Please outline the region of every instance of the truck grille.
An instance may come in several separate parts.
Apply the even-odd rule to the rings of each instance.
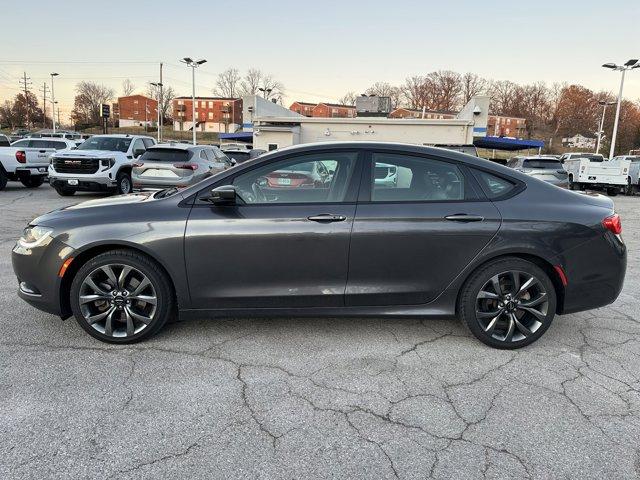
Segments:
[[[99,159],[83,158],[77,158],[65,157],[63,158],[55,158],[53,162],[54,170],[59,173],[93,174],[98,171],[99,165]]]

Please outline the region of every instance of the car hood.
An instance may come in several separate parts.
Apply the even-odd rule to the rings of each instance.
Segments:
[[[33,225],[54,226],[52,224],[66,217],[72,212],[90,215],[94,214],[95,210],[99,208],[131,204],[138,204],[148,201],[152,201],[155,192],[141,192],[131,194],[114,196],[110,197],[91,200],[57,209],[42,215],[29,222]]]
[[[76,158],[80,157],[85,158],[112,158],[116,155],[124,154],[121,152],[108,151],[100,150],[69,150],[71,151],[60,152],[53,154],[57,158],[62,158],[69,157]]]

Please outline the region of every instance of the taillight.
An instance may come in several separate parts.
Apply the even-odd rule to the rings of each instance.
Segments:
[[[198,169],[198,165],[197,164],[189,163],[185,163],[183,164],[173,164],[174,169],[175,168],[182,169],[188,169],[194,171]]]
[[[622,230],[621,218],[618,214],[614,214],[607,217],[602,221],[602,225],[608,230],[617,235],[621,234]]]
[[[23,151],[16,151],[15,155],[16,159],[19,163],[26,163],[26,153]]]

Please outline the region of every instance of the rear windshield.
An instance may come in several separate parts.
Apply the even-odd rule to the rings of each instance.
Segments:
[[[145,151],[145,152],[139,159],[142,161],[173,162],[182,162],[187,161],[190,157],[190,151],[180,149],[158,148],[152,148]]]
[[[76,149],[81,150],[94,150],[115,151],[119,151],[125,153],[127,152],[132,140],[131,138],[107,137],[91,137],[84,142]]]
[[[557,169],[561,168],[562,164],[559,160],[551,159],[537,159],[533,160],[524,160],[523,165],[524,168],[541,169]]]
[[[225,152],[224,152],[228,157],[235,160],[240,163],[250,159],[250,152],[227,151]]]

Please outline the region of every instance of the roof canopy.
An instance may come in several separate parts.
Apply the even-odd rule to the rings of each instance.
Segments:
[[[219,133],[219,140],[235,140],[251,142],[253,139],[253,132],[236,132],[234,133]]]
[[[489,136],[484,137],[478,137],[474,139],[474,145],[481,148],[512,151],[530,149],[538,149],[544,147],[544,141],[538,140],[529,140],[513,138]]]

